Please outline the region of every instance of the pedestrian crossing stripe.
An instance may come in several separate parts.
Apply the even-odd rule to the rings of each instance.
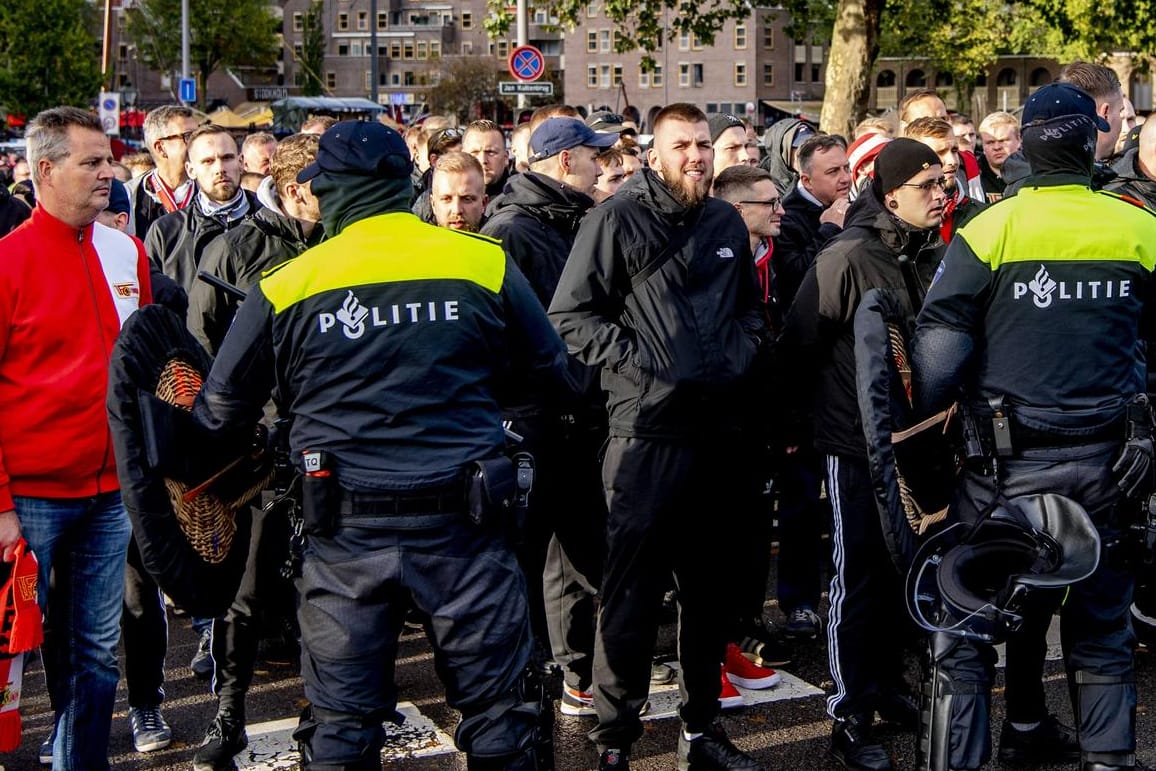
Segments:
[[[386,736],[382,759],[388,763],[457,752],[450,737],[410,702],[400,702],[397,708],[406,718],[401,727],[389,722],[384,725]],[[298,768],[299,756],[292,734],[298,724],[298,719],[294,717],[246,726],[250,744],[235,760],[239,771],[287,771]],[[822,690],[782,670],[777,670],[783,677],[776,687],[763,690],[738,689],[744,700],[744,706],[823,695]],[[680,701],[678,685],[676,681],[669,684],[652,687],[649,695],[650,709],[642,720],[649,721],[677,718]],[[592,720],[588,718],[559,717],[565,720]],[[671,662],[670,666],[677,670],[677,663]]]

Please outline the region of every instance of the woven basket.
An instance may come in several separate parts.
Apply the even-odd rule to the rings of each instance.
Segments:
[[[211,491],[203,491],[189,498],[190,485],[166,478],[164,482],[179,526],[189,543],[201,558],[211,564],[220,564],[228,555],[236,533],[235,513],[238,507],[246,504],[266,486],[268,478],[259,479],[236,500],[223,500]],[[180,359],[171,359],[164,367],[159,377],[156,389],[156,397],[185,410],[190,410],[203,383],[203,376],[194,366]]]

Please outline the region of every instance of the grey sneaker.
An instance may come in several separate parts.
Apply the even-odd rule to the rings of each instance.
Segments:
[[[137,752],[145,753],[167,748],[172,742],[172,730],[165,721],[158,706],[150,708],[130,708],[129,715],[133,738],[133,743]]]
[[[53,729],[47,738],[40,746],[38,752],[38,761],[40,765],[47,766],[51,766],[53,759],[53,747],[56,735],[56,730],[54,725]]]
[[[783,633],[790,638],[812,640],[817,638],[822,628],[822,621],[816,612],[809,608],[795,608],[789,615]]]

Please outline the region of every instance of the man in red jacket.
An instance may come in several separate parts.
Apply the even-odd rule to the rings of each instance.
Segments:
[[[151,301],[147,261],[142,245],[131,237],[93,221],[107,207],[113,174],[111,149],[97,116],[77,108],[59,107],[39,113],[27,130],[28,157],[39,202],[30,219],[0,241],[0,416],[0,559],[9,562],[22,535],[40,560],[39,603],[52,617],[52,635],[45,642],[44,659],[55,716],[54,769],[108,770],[107,749],[118,672],[116,655],[130,525],[120,495],[105,404],[109,355],[122,324],[140,305]],[[55,584],[50,593],[48,576],[55,568]]]

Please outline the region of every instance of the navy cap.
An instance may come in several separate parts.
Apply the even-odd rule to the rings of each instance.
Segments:
[[[320,139],[316,160],[302,169],[297,176],[298,183],[308,182],[323,172],[333,174],[392,179],[408,178],[412,172],[413,166],[407,145],[399,133],[379,122],[341,121],[324,132]]]
[[[1066,116],[1084,116],[1092,119],[1100,132],[1110,132],[1110,126],[1106,120],[1097,114],[1095,101],[1088,93],[1071,83],[1054,82],[1041,87],[1030,96],[1024,107],[1022,117],[1022,125],[1026,127],[1030,124]]]
[[[118,179],[114,178],[110,180],[110,190],[109,201],[105,210],[117,213],[130,213],[131,209],[130,202],[130,198],[125,185]]]
[[[528,161],[534,163],[579,146],[589,146],[599,148],[606,148],[615,144],[618,139],[618,133],[597,133],[579,119],[564,117],[554,117],[546,120],[534,130],[530,138],[531,155]]]
[[[731,114],[718,114],[711,117],[708,122],[712,143],[717,141],[720,136],[727,130],[734,128],[741,128],[745,133],[745,125],[740,118]]]

